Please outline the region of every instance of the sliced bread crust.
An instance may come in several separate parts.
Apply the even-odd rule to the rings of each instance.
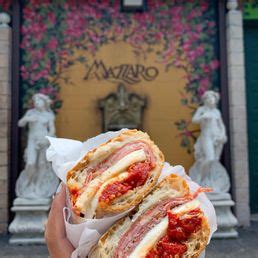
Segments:
[[[126,130],[118,136],[111,139],[110,140],[89,152],[67,173],[67,185],[70,190],[76,187],[82,188],[86,177],[85,170],[88,167],[94,166],[100,163],[109,157],[114,152],[126,144],[131,142],[138,141],[145,143],[149,146],[156,160],[155,167],[150,171],[149,176],[145,184],[127,192],[127,193],[120,197],[109,203],[98,203],[95,210],[95,217],[99,218],[119,213],[129,209],[134,206],[140,203],[143,198],[151,191],[157,182],[164,163],[164,156],[159,149],[150,138],[148,134],[137,130]],[[92,190],[87,193],[83,192],[79,198],[84,200],[79,204],[75,203],[75,208],[78,212],[76,213],[83,213],[88,209],[91,204],[91,202],[100,186],[105,182],[99,174],[94,179],[97,183]],[[91,182],[87,187],[91,187]],[[72,195],[69,197],[74,200]]]

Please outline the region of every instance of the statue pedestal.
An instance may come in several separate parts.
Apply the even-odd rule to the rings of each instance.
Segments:
[[[48,199],[35,199],[37,200],[21,198],[16,198],[13,203],[13,208],[12,206],[11,211],[15,212],[15,216],[12,222],[9,227],[9,232],[13,234],[9,241],[10,244],[22,244],[26,245],[31,244],[41,244],[45,243],[44,237],[44,233],[45,229],[44,224],[46,222],[51,203],[51,199],[47,198]]]
[[[236,238],[238,237],[238,233],[235,228],[236,227],[238,222],[236,218],[233,214],[231,210],[231,207],[233,207],[235,203],[232,201],[231,196],[229,193],[209,193],[207,195],[211,201],[214,206],[216,212],[218,228],[217,231],[213,234],[213,238],[219,239],[224,238]]]

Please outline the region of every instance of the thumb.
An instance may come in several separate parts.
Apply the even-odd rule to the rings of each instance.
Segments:
[[[62,213],[64,206],[65,208],[66,201],[65,203],[66,199],[66,188],[64,184],[61,184],[61,188],[59,192],[58,191],[53,199],[51,207],[51,210],[55,210],[53,211],[60,213],[60,212]]]

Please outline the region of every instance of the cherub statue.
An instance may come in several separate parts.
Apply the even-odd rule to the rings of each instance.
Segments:
[[[220,158],[223,148],[223,147],[227,140],[226,132],[224,124],[222,120],[221,114],[217,106],[219,99],[219,93],[212,91],[206,91],[202,97],[203,105],[198,108],[194,115],[192,119],[193,122],[200,124],[201,132],[194,146],[195,154],[195,159],[196,161],[189,173],[193,180],[197,181],[200,185],[205,186],[213,187],[215,192],[227,192],[230,186],[228,177],[227,173],[225,169],[220,162]]]
[[[33,97],[34,108],[27,111],[23,117],[19,120],[18,125],[21,127],[29,126],[27,145],[24,155],[25,163],[25,168],[21,173],[16,183],[16,194],[18,197],[34,199],[35,198],[47,198],[52,196],[56,189],[59,181],[53,172],[50,164],[46,159],[46,150],[49,144],[45,136],[55,136],[55,127],[54,123],[55,119],[55,115],[50,108],[51,101],[49,97],[40,93],[36,93]]]

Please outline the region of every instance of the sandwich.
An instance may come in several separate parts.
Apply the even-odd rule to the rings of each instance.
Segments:
[[[89,258],[165,258],[198,257],[208,242],[210,231],[209,225],[205,216],[200,207],[200,203],[196,198],[199,193],[207,190],[203,188],[198,189],[194,194],[190,194],[186,181],[182,178],[176,175],[170,175],[161,181],[157,186],[143,201],[134,213],[120,220],[109,229],[100,239],[98,243],[90,253]]]
[[[164,157],[162,153],[146,133],[136,130],[126,130],[117,136],[89,152],[67,173],[67,185],[72,209],[75,214],[83,218],[100,218],[115,215],[128,210],[139,204],[142,200],[153,188],[156,184],[164,163]]]

